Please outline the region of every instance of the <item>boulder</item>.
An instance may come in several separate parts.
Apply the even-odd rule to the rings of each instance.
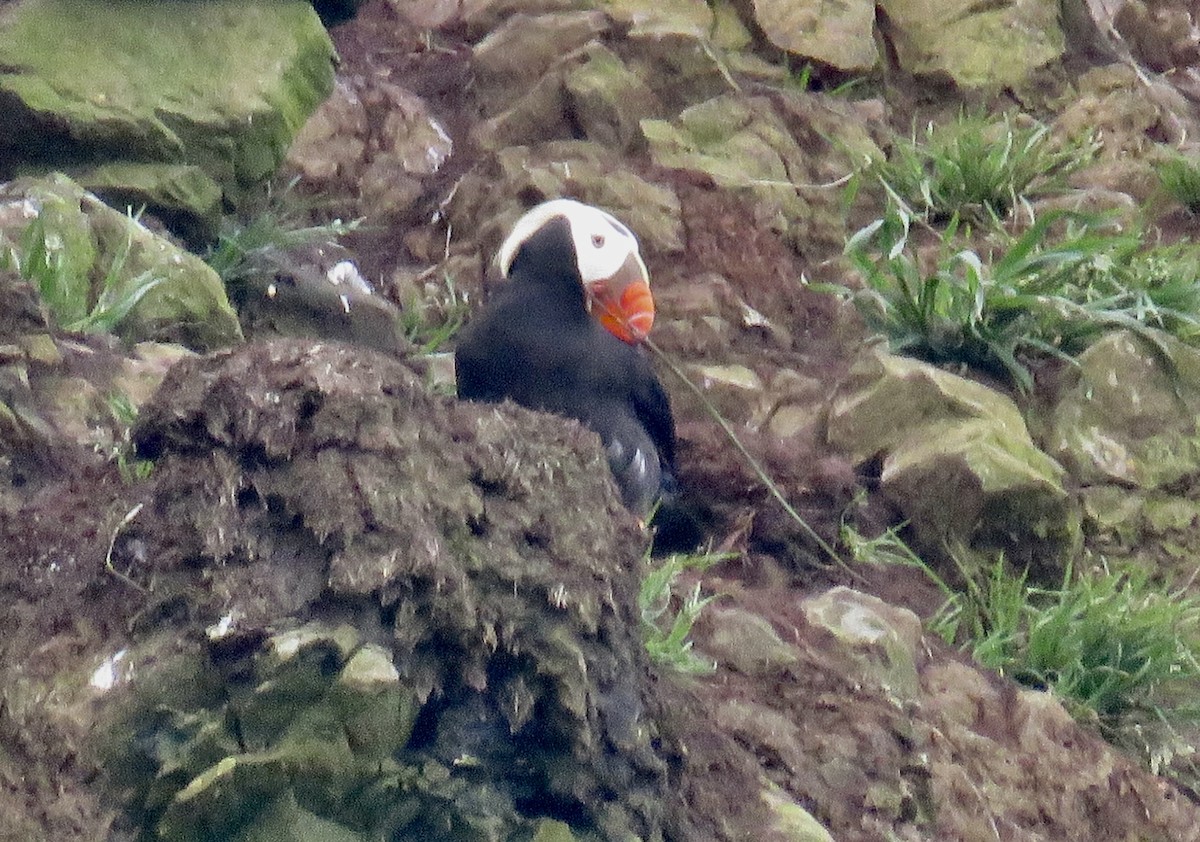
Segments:
[[[898,706],[915,701],[919,695],[919,682],[916,664],[922,641],[922,625],[919,617],[909,610],[890,605],[871,595],[840,586],[802,601],[801,608],[807,621],[813,626],[824,629],[833,635],[849,661],[857,666],[859,673],[858,680],[878,685]]]
[[[737,85],[718,49],[705,32],[698,30],[692,20],[675,18],[662,19],[655,15],[647,15],[640,19],[627,32],[618,51],[632,72],[650,87],[669,113],[676,113],[687,107],[737,89]]]
[[[792,181],[806,181],[802,152],[786,126],[766,99],[725,95],[685,109],[675,121],[643,120],[642,127],[655,163],[665,167],[699,171],[709,175],[716,184],[752,198],[760,216],[760,221],[796,242],[799,237],[795,227],[809,215],[807,202],[797,193]]]
[[[1083,512],[1090,542],[1114,558],[1140,558],[1166,572],[1177,567],[1184,571],[1200,547],[1193,533],[1200,511],[1195,498],[1200,479],[1200,352],[1165,334],[1157,335],[1154,346],[1130,332],[1118,331],[1101,338],[1078,357],[1079,366],[1069,370],[1049,419],[1047,448],[1082,486]]]
[[[542,74],[525,85],[518,83],[510,86],[522,92],[502,111],[477,125],[474,131],[475,140],[483,149],[498,150],[507,146],[532,144],[553,140],[567,140],[578,137],[600,143],[618,152],[630,150],[642,144],[640,121],[661,114],[663,107],[650,87],[628,68],[616,54],[596,41],[560,58]]]
[[[133,677],[112,700],[115,739],[109,766],[143,777],[118,782],[136,824],[157,838],[186,841],[197,827],[218,838],[237,838],[250,827],[335,826],[392,838],[469,838],[524,838],[554,830],[539,820],[567,812],[584,838],[661,838],[668,771],[656,745],[655,704],[636,613],[637,574],[646,537],[620,503],[597,437],[576,423],[507,406],[475,405],[430,396],[415,372],[395,358],[343,345],[283,340],[183,362],[175,366],[137,422],[138,454],[156,460],[152,497],[115,546],[112,563],[159,599],[187,593],[186,621],[206,628],[205,639],[150,668],[140,661],[141,639],[130,654]],[[210,676],[218,692],[163,700],[163,670]],[[177,640],[182,630],[170,623],[162,638]],[[539,804],[554,804],[553,815],[537,815]],[[232,749],[225,731],[240,735]]]
[[[1129,332],[1117,331],[1102,338],[1078,356],[1078,367],[1071,369],[1052,416],[1047,448],[1083,485],[1114,484],[1147,490],[1194,485],[1200,478],[1200,352],[1164,334],[1157,337],[1158,348]],[[1171,367],[1164,366],[1163,348]]]
[[[834,4],[813,0],[750,0],[754,21],[773,45],[803,59],[810,59],[846,73],[864,74],[875,68],[879,58],[874,36],[876,4],[867,0],[855,0]]]
[[[51,312],[58,324],[78,330],[109,330],[127,342],[154,341],[176,342],[201,351],[228,346],[242,340],[240,325],[227,297],[221,278],[200,259],[142,225],[134,215],[117,211],[64,175],[41,179],[31,179],[10,183],[0,193],[0,247],[26,254],[40,242],[51,265],[54,289],[43,292]],[[106,309],[147,282],[153,284],[118,321],[100,317]]]
[[[479,98],[487,114],[493,115],[505,109],[526,92],[563,57],[584,46],[606,31],[610,25],[604,14],[598,11],[581,11],[538,15],[514,14],[473,48],[473,65],[479,90]]]
[[[993,390],[920,361],[898,357],[876,349],[857,360],[846,383],[832,399],[827,420],[828,444],[847,453],[855,463],[882,458],[881,488],[909,522],[921,547],[935,554],[957,544],[1004,550],[1015,564],[1036,563],[1037,573],[1053,580],[1078,535],[1070,499],[1063,485],[1064,468],[1035,446],[1018,408],[1009,398]]]
[[[1026,83],[1034,71],[1061,58],[1065,48],[1064,36],[1060,28],[1058,6],[1036,0],[1019,0],[1001,5],[980,5],[968,0],[960,0],[934,5],[918,0],[880,0],[878,6],[881,11],[879,31],[893,53],[899,70],[917,77],[937,75],[948,78],[963,89],[1019,87]]]
[[[142,205],[178,224],[180,232],[205,238],[214,235],[220,208],[214,197],[237,206],[250,188],[273,175],[299,127],[333,86],[333,47],[311,4],[297,0],[249,4],[233,0],[193,3],[93,2],[89,0],[28,0],[11,6],[0,20],[0,111],[6,114],[6,130],[0,137],[0,180],[19,172],[62,170],[119,199]]]

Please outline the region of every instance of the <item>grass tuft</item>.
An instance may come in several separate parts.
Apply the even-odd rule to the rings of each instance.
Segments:
[[[320,225],[308,225],[309,204],[297,198],[293,192],[300,178],[296,176],[280,190],[269,190],[262,211],[243,221],[233,218],[225,218],[217,242],[205,259],[227,285],[242,283],[249,277],[269,266],[273,255],[307,247],[334,244],[342,237],[358,229],[360,220],[345,222],[339,219]]]
[[[1111,232],[1097,217],[1059,212],[1044,215],[1025,231],[983,255],[967,247],[954,251],[958,223],[954,220],[941,238],[940,252],[932,259],[922,260],[911,240],[918,221],[910,212],[893,203],[885,216],[850,237],[845,252],[864,278],[863,288],[854,290],[842,285],[813,285],[816,290],[836,293],[852,301],[870,328],[887,337],[893,350],[934,362],[963,364],[1006,379],[1025,393],[1033,386],[1028,360],[1053,356],[1068,362],[1102,334],[1115,329],[1129,329],[1151,345],[1166,363],[1168,357],[1159,330],[1191,343],[1200,338],[1200,287],[1193,282],[1200,267],[1200,249],[1187,245],[1142,249],[1138,236]]]
[[[432,280],[425,283],[422,290],[414,290],[401,307],[401,327],[404,335],[418,350],[419,354],[431,354],[438,351],[457,334],[465,322],[470,310],[470,304],[467,293],[458,291],[453,275],[443,271],[440,283]]]
[[[126,485],[133,485],[150,477],[154,467],[154,461],[138,458],[131,436],[131,431],[138,414],[138,410],[123,392],[113,392],[107,397],[106,402],[112,419],[119,431],[108,455],[110,461],[115,462],[119,474]]]
[[[1200,214],[1200,159],[1177,156],[1166,161],[1157,168],[1158,177],[1166,192],[1193,214]]]
[[[703,610],[716,596],[701,597],[699,581],[680,599],[674,595],[674,586],[680,574],[689,569],[702,571],[732,556],[720,553],[674,554],[656,563],[647,556],[650,569],[643,579],[638,593],[638,604],[646,649],[654,662],[680,672],[691,674],[707,674],[714,671],[715,663],[696,654],[688,637],[693,626]]]
[[[30,222],[15,247],[10,246],[0,262],[0,266],[14,269],[27,281],[34,285],[58,325],[67,331],[89,333],[111,333],[129,314],[142,298],[167,278],[148,270],[131,279],[124,279],[124,269],[132,247],[134,226],[139,224],[139,214],[130,213],[127,222],[126,234],[113,256],[106,274],[100,281],[95,302],[89,302],[90,284],[79,284],[70,267],[81,262],[64,253],[66,246],[57,238],[49,235],[40,216]]]
[[[857,562],[912,566],[924,572],[946,597],[943,606],[927,624],[931,632],[972,655],[980,663],[1029,687],[1055,693],[1077,720],[1094,725],[1109,742],[1141,750],[1149,766],[1158,765],[1176,735],[1175,726],[1200,722],[1200,709],[1193,702],[1200,688],[1200,598],[1156,584],[1140,568],[1117,573],[1101,568],[1075,576],[1069,567],[1059,588],[1045,589],[1028,584],[1024,573],[1013,573],[999,554],[972,574],[957,554],[951,554],[966,584],[962,591],[955,590],[892,531],[870,540],[846,525],[842,537]],[[1148,739],[1147,722],[1163,726],[1155,740]]]
[[[1022,200],[1065,188],[1066,177],[1089,161],[1098,147],[1093,141],[1060,143],[1050,136],[1048,126],[1035,122],[1024,125],[1006,113],[998,120],[982,115],[961,114],[955,122],[945,125],[927,124],[923,138],[918,139],[915,129],[911,138],[902,138],[896,143],[889,158],[876,164],[873,173],[902,199],[931,221],[943,221],[956,217],[981,222],[1001,219]]]

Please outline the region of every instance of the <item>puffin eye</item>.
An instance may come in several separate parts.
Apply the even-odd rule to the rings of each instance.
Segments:
[[[593,234],[591,238],[591,242],[595,248],[602,248],[605,242],[605,237],[600,234]]]

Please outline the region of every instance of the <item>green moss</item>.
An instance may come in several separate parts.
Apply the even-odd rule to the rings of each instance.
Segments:
[[[245,187],[274,172],[302,121],[332,88],[332,45],[310,4],[296,0],[247,5],[236,0],[201,0],[185,3],[148,3],[129,0],[30,0],[13,10],[0,34],[0,92],[17,97],[10,114],[26,139],[14,142],[23,157],[44,158],[44,163],[61,168],[102,160],[159,161],[199,165],[236,203]]]

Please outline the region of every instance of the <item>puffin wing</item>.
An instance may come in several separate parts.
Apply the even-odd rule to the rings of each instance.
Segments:
[[[675,427],[669,397],[643,354],[639,351],[635,351],[631,401],[636,416],[657,449],[661,463],[673,474],[675,464]]]

